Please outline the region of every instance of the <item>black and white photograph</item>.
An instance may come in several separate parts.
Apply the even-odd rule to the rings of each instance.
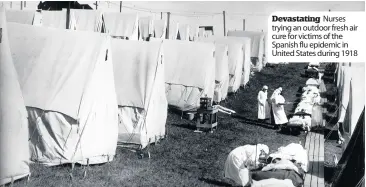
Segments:
[[[227,187],[235,186],[250,187],[365,187],[365,62],[329,62],[317,61],[307,62],[299,57],[298,62],[271,62],[268,39],[269,21],[272,14],[279,11],[326,12],[365,12],[365,1],[0,1],[0,187],[114,187],[127,186],[168,187],[172,186]],[[360,24],[366,18],[360,18]]]

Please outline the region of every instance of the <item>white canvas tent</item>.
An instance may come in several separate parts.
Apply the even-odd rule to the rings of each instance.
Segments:
[[[228,51],[228,46],[224,44],[220,44],[216,43],[215,46],[215,89],[214,96],[213,100],[216,102],[219,102],[225,99],[226,99],[228,91],[229,85],[229,80]]]
[[[167,115],[167,102],[165,93],[164,70],[164,65],[161,58],[161,41],[149,42],[121,40],[117,39],[112,39],[112,50],[116,90],[119,109],[119,135],[118,142],[123,143],[134,144],[141,145],[143,149],[150,143],[154,142],[165,135],[165,127]]]
[[[106,30],[106,32],[110,34],[111,36],[124,37],[128,37],[129,40],[138,40],[138,15],[136,14],[128,14],[116,12],[105,12],[104,15],[104,19]]]
[[[215,61],[214,54],[215,48],[214,44],[174,40],[163,40],[163,62],[165,62],[165,74],[166,92],[168,104],[182,111],[185,111],[199,107],[199,102],[201,97],[206,97],[213,98],[214,94],[215,80]]]
[[[226,44],[228,47],[228,54],[229,76],[229,88],[228,92],[231,93],[236,93],[239,88],[241,84],[242,77],[242,73],[244,58],[244,51],[243,44],[234,40],[222,38],[220,37],[200,37],[197,41],[213,42],[221,44]]]
[[[6,16],[7,22],[11,22],[23,24],[33,25],[33,22],[36,10],[15,10],[9,9],[7,10],[6,11]]]
[[[358,121],[365,106],[365,64],[363,63],[352,63],[350,68],[350,72],[349,72],[352,76],[352,78],[350,78],[349,90],[349,94],[345,94],[349,96],[349,100],[343,119],[343,132],[342,136],[345,138],[346,142],[343,146],[344,150],[346,147],[348,142],[352,135],[354,131]]]
[[[190,26],[189,39],[190,41],[194,41],[197,40],[199,32],[199,26],[195,24]]]
[[[51,28],[66,29],[66,21],[67,13],[65,10],[59,11],[43,11],[43,9],[41,13],[42,15],[42,26]]]
[[[8,23],[10,43],[14,62],[18,75],[29,117],[29,123],[31,159],[47,166],[58,165],[66,163],[97,164],[113,160],[115,154],[118,135],[118,112],[114,81],[109,37],[98,33],[56,29]],[[23,46],[33,46],[31,50]]]
[[[170,24],[169,29],[169,39],[172,40],[176,40],[178,35],[179,27],[179,23],[175,22],[174,22]]]
[[[76,22],[74,23],[76,29],[74,30],[82,31],[101,32],[102,32],[103,22],[102,16],[103,16],[102,12],[94,10],[74,9],[70,9],[70,16],[74,19],[70,19],[70,22]],[[69,24],[72,25],[74,25],[73,24]]]
[[[153,34],[153,22],[151,17],[140,17],[138,23],[139,21],[139,40],[144,40],[149,37],[150,34]]]
[[[153,35],[156,39],[157,38],[165,39],[166,37],[167,22],[164,20],[153,20]]]
[[[28,124],[27,113],[17,75],[12,59],[7,36],[8,34],[6,24],[5,11],[0,8],[0,27],[1,31],[0,40],[0,151],[1,155],[0,164],[0,185],[3,185],[30,175],[29,162],[28,133]]]
[[[34,17],[33,20],[32,25],[37,26],[42,26],[42,14],[40,10],[36,11],[35,11]]]
[[[265,54],[265,35],[263,32],[245,31],[228,31],[228,36],[243,37],[247,37],[251,38],[251,55],[252,58],[256,58],[259,60],[254,64],[256,69],[260,72],[264,65],[263,59]]]
[[[226,99],[229,87],[229,70],[228,49],[228,45],[224,44],[215,43],[209,40],[206,40],[206,38],[199,38],[199,41],[202,42],[214,43],[215,45],[215,83],[214,96],[213,101],[218,102],[222,101],[222,100]]]
[[[190,31],[190,25],[188,24],[179,24],[179,29],[178,33],[179,31],[180,40],[182,40],[189,41]]]
[[[352,75],[350,74],[352,73],[351,68],[350,66],[344,66],[343,69],[341,76],[339,91],[339,106],[338,110],[339,118],[338,122],[339,122],[343,123],[345,116],[350,97],[350,87]]]
[[[346,63],[338,63],[337,66],[338,66],[337,69],[337,80],[336,85],[339,89],[340,87],[340,83],[342,79],[342,76],[344,68],[346,65]]]
[[[251,39],[248,37],[226,37],[225,37],[214,36],[209,38],[212,38],[218,43],[231,45],[229,44],[234,43],[238,43],[242,44],[243,48],[243,58],[242,73],[240,85],[243,86],[245,86],[249,81],[251,69]]]

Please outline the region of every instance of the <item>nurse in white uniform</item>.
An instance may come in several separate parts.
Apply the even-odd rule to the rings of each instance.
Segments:
[[[272,125],[276,124],[274,118],[274,113],[273,109],[274,110],[273,108],[275,104],[275,98],[279,93],[280,92],[282,91],[282,87],[278,87],[280,88],[275,89],[270,98],[270,105],[271,109],[270,107],[271,123]]]
[[[258,103],[258,119],[259,121],[263,121],[269,118],[270,114],[270,110],[269,105],[267,99],[268,101],[268,91],[267,93],[268,87],[264,85],[261,91],[260,90],[257,97]]]
[[[285,99],[282,95],[282,91],[279,91],[279,95],[278,93],[274,98],[274,102],[272,106],[273,108],[273,112],[275,123],[278,129],[280,130],[282,126],[289,122],[288,121],[284,108],[284,104],[285,105],[290,103],[286,103]]]

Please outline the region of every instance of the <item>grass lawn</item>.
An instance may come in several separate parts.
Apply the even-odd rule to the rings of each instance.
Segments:
[[[83,179],[84,167],[76,166],[73,171],[73,181],[70,177],[71,166],[46,167],[35,164],[30,165],[32,174],[28,183],[24,180],[17,181],[13,186],[83,186],[87,187],[92,186],[98,187],[103,186],[230,186],[234,183],[224,178],[224,165],[229,152],[235,148],[242,145],[260,143],[268,145],[271,153],[281,146],[285,146],[290,143],[305,143],[305,137],[303,133],[298,136],[281,134],[272,129],[253,124],[243,119],[234,118],[223,114],[219,115],[218,129],[213,133],[194,133],[193,122],[184,119],[180,119],[180,115],[169,112],[166,126],[167,130],[167,138],[156,144],[149,147],[151,158],[139,159],[136,153],[118,147],[116,156],[113,163],[91,166],[87,170],[87,175]],[[289,64],[272,67],[267,67],[253,76],[250,81],[250,85],[235,96],[230,96],[227,102],[222,105],[235,111],[246,118],[255,120],[257,116],[257,94],[263,85],[267,85],[269,89],[269,98],[275,88],[282,86],[286,101],[295,101],[299,86],[304,85],[307,79],[301,77],[300,73],[304,71],[305,64]],[[285,106],[288,113],[293,112],[293,106]]]

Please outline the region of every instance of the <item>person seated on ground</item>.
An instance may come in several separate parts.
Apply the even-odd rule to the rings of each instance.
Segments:
[[[241,146],[236,148],[230,152],[225,163],[225,167],[224,169],[225,173],[225,177],[231,179],[237,184],[243,186],[251,186],[250,170],[255,169],[260,165],[260,158],[261,154],[269,154],[269,149],[267,145],[261,144],[255,145],[247,145]]]
[[[268,94],[267,89],[268,91],[268,86],[264,85],[266,86],[263,86],[262,90],[260,90],[257,97],[258,103],[258,121],[263,122],[265,122],[266,119],[269,119],[270,115],[270,110],[268,102]]]
[[[283,126],[285,126],[288,122],[287,116],[284,109],[284,105],[291,104],[287,102],[286,102],[284,97],[282,95],[282,91],[279,91],[279,92],[276,97],[275,95],[273,106],[272,104],[273,110],[274,118],[277,130],[281,130]]]

